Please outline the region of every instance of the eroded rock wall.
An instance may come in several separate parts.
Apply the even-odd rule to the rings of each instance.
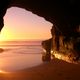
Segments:
[[[0,0],[0,32],[4,25],[4,18],[3,20],[4,15],[5,15],[10,3],[10,0]]]
[[[43,54],[42,58],[44,59],[44,57],[46,62],[48,59],[46,57],[48,56],[50,58],[52,57],[49,55],[53,54],[52,55],[57,57],[58,58],[62,56],[65,57],[63,56],[67,56],[67,58],[72,60],[73,61],[78,61],[80,58],[80,34],[79,36],[80,33],[79,28],[78,26],[78,30],[74,32],[77,32],[75,34],[77,35],[73,36],[65,36],[60,30],[55,27],[57,26],[53,26],[51,30],[52,38],[44,41],[43,40],[42,45],[45,50],[45,54],[47,54],[49,51],[49,54],[44,56]],[[55,55],[56,53],[57,55],[58,56]],[[69,61],[68,59],[67,61]]]

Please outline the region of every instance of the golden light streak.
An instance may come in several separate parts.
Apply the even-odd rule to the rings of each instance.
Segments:
[[[0,70],[0,73],[4,73],[2,74],[8,73],[2,70]]]
[[[62,56],[59,54],[54,54],[55,57],[59,59],[62,59]]]
[[[53,55],[55,58],[60,59],[69,63],[73,63],[77,64],[78,63],[73,61],[73,57],[69,57],[69,55],[68,54],[60,53],[56,51],[52,51],[54,52],[50,54]]]

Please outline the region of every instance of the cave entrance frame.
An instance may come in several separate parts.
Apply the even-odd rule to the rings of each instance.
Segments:
[[[51,23],[45,20],[43,17],[38,16],[39,15],[33,14],[32,12],[25,10],[24,8],[19,8],[19,7],[11,7],[7,9],[7,13],[5,14],[5,16],[4,16],[4,28],[5,28],[5,24],[7,24],[7,21],[11,21],[11,20],[8,20],[8,18],[10,19],[11,16],[13,16],[14,17],[14,21],[9,24],[13,23],[14,26],[16,26],[14,24],[16,24],[18,20],[16,19],[17,17],[15,14],[23,16],[23,15],[26,16],[26,13],[27,13],[27,15],[29,15],[30,16],[31,15],[31,17],[29,17],[28,16],[24,18],[27,18],[28,17],[29,18],[29,22],[31,23],[32,22],[32,23],[34,24],[34,26],[32,25],[36,29],[37,32],[39,32],[40,29],[41,27],[41,30],[43,30],[44,31],[44,33],[42,33],[42,35],[44,37],[46,36],[47,38],[44,39],[44,40],[51,37],[52,36],[50,35],[50,30],[52,28],[52,23]],[[11,12],[11,10],[9,9],[16,8],[16,10],[14,9],[13,12]],[[21,9],[24,12],[20,13],[20,11],[18,11],[18,9],[20,10]],[[26,19],[26,20],[24,24],[27,22],[28,19]],[[14,27],[14,29],[13,30],[15,30],[18,28]],[[33,18],[32,21],[30,22],[31,18]],[[48,33],[48,36],[46,36],[46,33]],[[14,13],[10,15],[9,13],[10,12],[10,13]],[[24,21],[24,19],[20,19],[21,20]],[[9,17],[6,17],[7,14]],[[28,32],[25,30],[26,28],[23,31],[25,30],[25,32]],[[35,27],[37,23],[37,27]],[[43,25],[43,29],[42,29],[42,25]],[[12,25],[9,25],[11,27]],[[44,30],[45,27],[46,29]],[[39,22],[38,20],[40,20]],[[32,21],[34,21],[33,23]],[[20,22],[18,24],[20,24]],[[39,26],[41,24],[41,26]],[[47,23],[47,26],[46,26]],[[19,12],[17,13],[17,12]],[[31,14],[29,15],[29,14]],[[33,16],[35,16],[33,17]],[[5,20],[5,19],[7,19]],[[41,23],[39,24],[39,23]],[[26,26],[26,27],[28,27]],[[45,31],[45,30],[47,30]],[[43,34],[45,34],[43,35]],[[17,10],[17,11],[16,11]],[[6,20],[7,20],[7,21]],[[15,21],[16,21],[16,22]],[[9,23],[9,22],[8,22]],[[22,25],[23,25],[23,24]],[[19,25],[18,25],[19,26]],[[21,26],[20,26],[21,27]],[[19,28],[19,27],[18,27]],[[37,29],[36,28],[37,28]],[[46,31],[47,31],[47,32]],[[49,32],[48,31],[49,31]],[[26,34],[25,34],[26,35]],[[39,35],[40,36],[40,35]],[[49,37],[48,37],[49,36]]]

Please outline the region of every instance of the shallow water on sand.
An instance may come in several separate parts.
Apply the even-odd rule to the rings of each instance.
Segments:
[[[39,45],[37,42],[37,45],[35,41],[35,44],[33,41],[32,45],[30,42],[30,45],[28,41],[28,43],[26,42],[27,43],[22,45],[22,43],[18,45],[13,44],[15,45],[10,45],[13,43],[10,43],[6,45],[1,45],[0,48],[3,48],[5,50],[1,53],[0,54],[0,71],[8,71],[9,72],[23,69],[33,67],[38,65],[42,63],[42,59],[41,58],[42,54],[41,54],[43,51],[41,46],[39,42]],[[29,45],[26,45],[27,44]]]

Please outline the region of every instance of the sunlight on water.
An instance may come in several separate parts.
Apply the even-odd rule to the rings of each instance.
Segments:
[[[41,45],[33,45],[29,44],[31,45],[5,45],[0,48],[3,48],[5,50],[1,53],[0,54],[0,73],[2,73],[14,71],[23,69],[33,67],[41,64],[42,62],[42,55],[41,54],[42,50]]]

